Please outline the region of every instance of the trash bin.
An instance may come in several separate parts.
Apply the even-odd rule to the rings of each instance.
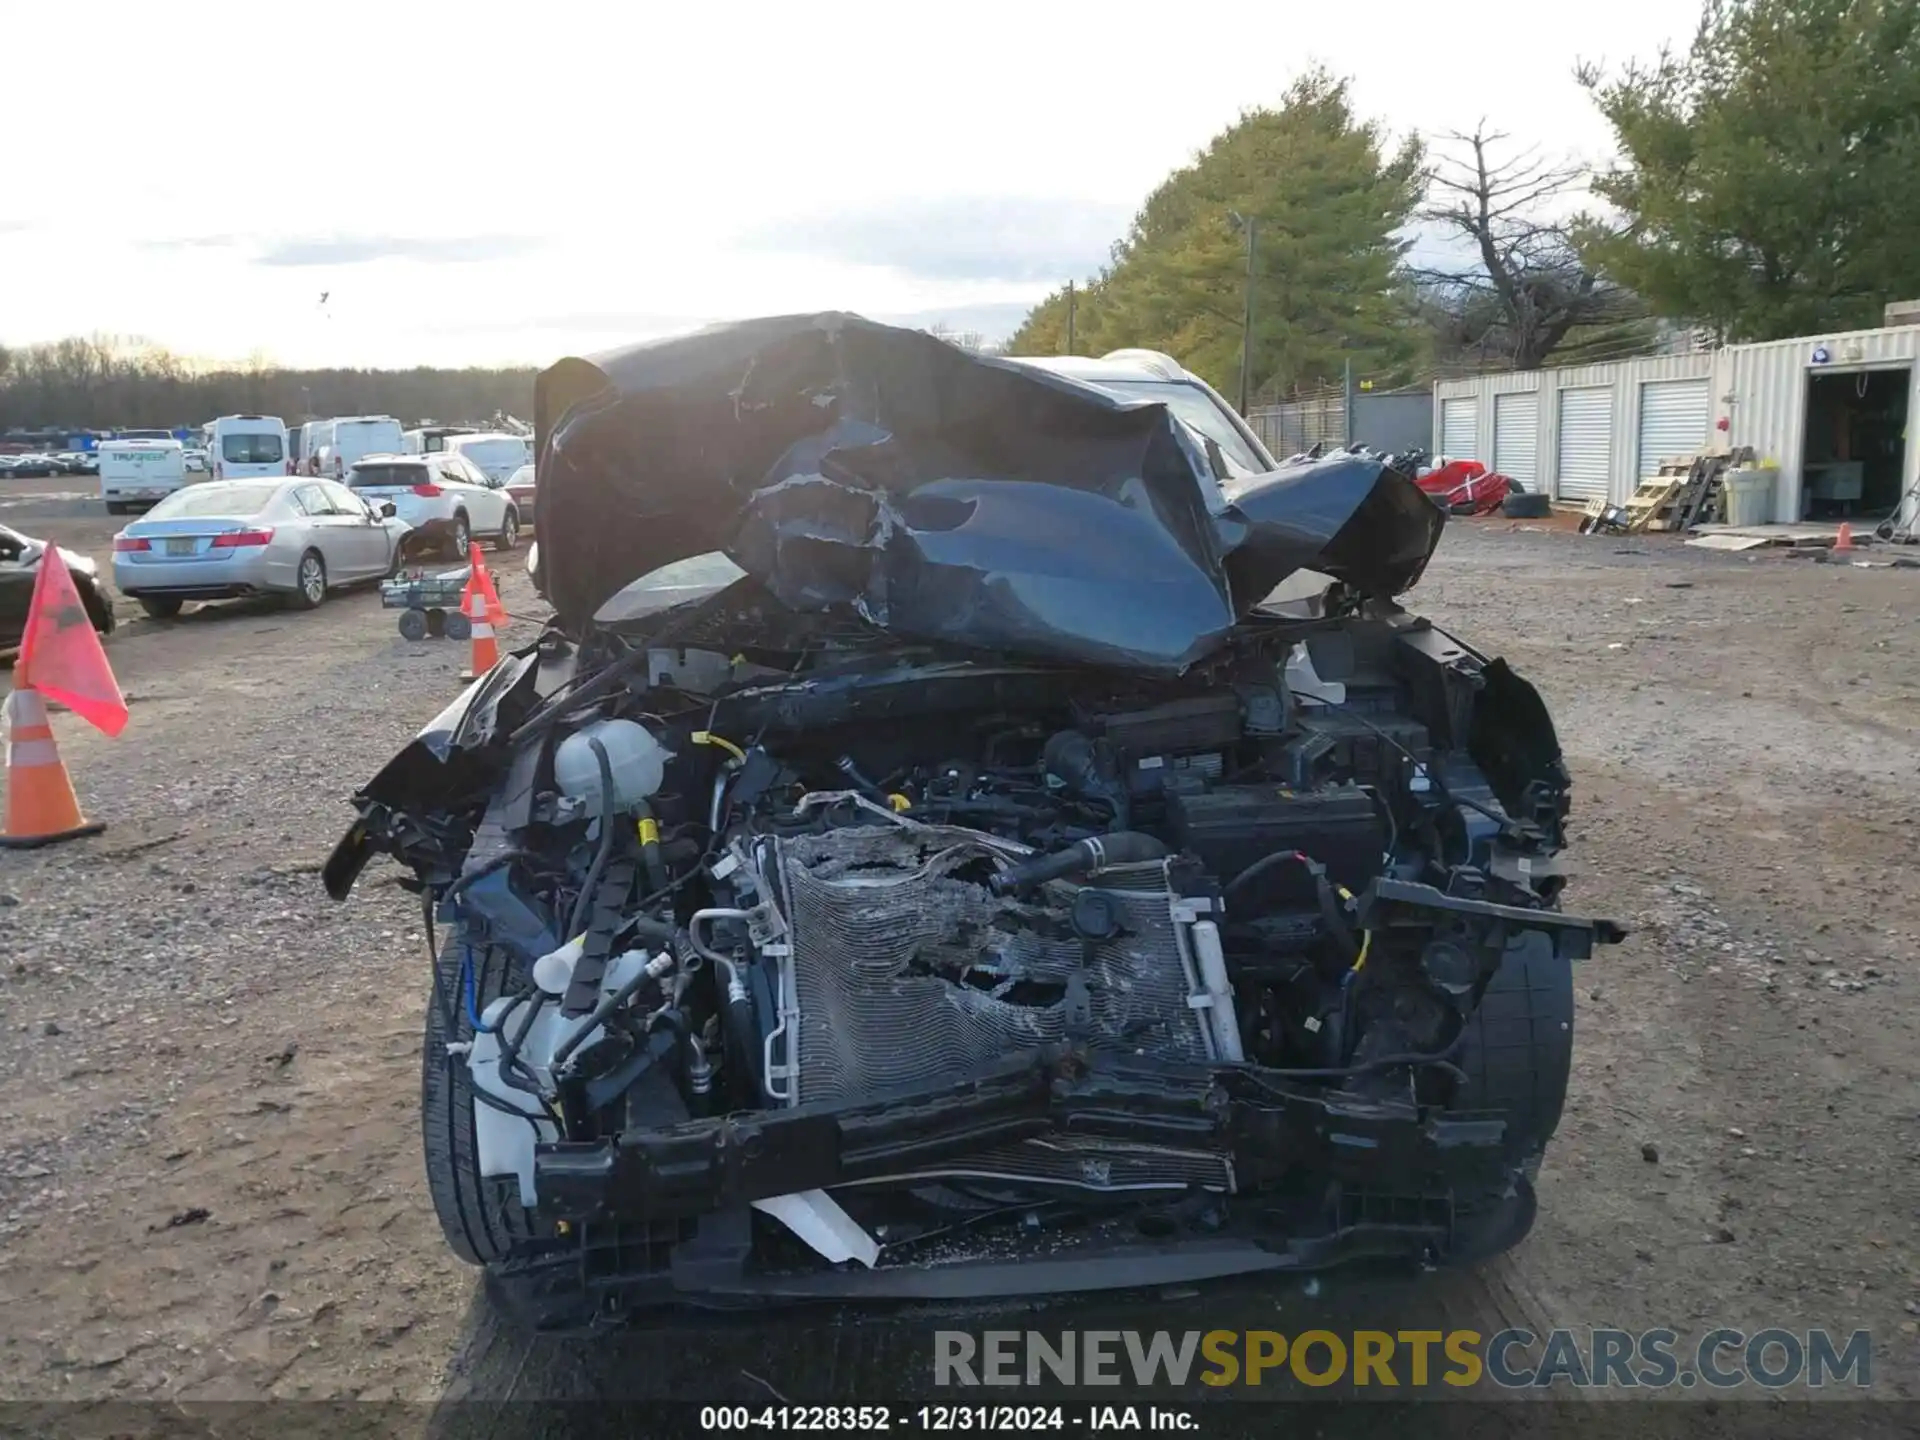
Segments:
[[[1778,472],[1776,468],[1752,468],[1730,471],[1724,477],[1727,494],[1727,523],[1740,526],[1764,525],[1773,522],[1775,489]]]

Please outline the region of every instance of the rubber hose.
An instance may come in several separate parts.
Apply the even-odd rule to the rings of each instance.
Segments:
[[[729,998],[726,1014],[730,1059],[741,1067],[738,1073],[745,1077],[751,1089],[751,1105],[758,1107],[765,1099],[764,1081],[761,1074],[762,1042],[751,996],[743,994]]]
[[[575,903],[566,933],[570,937],[583,934],[583,926],[591,907],[594,894],[612,852],[614,837],[613,817],[614,811],[613,779],[610,758],[602,742],[596,737],[589,736],[588,743],[595,756],[599,773],[601,797],[601,812],[599,818],[601,829],[597,852]]]
[[[1080,841],[1065,849],[1027,862],[995,875],[989,881],[989,887],[994,894],[1002,896],[1031,889],[1045,882],[1091,873],[1116,866],[1161,859],[1169,853],[1166,845],[1154,837],[1139,832],[1121,831]]]

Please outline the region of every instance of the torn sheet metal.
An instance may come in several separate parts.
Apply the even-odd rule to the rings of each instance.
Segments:
[[[1209,508],[1205,452],[1161,404],[1131,402],[1054,373],[974,355],[931,336],[838,313],[753,320],[554,365],[535,390],[542,470],[536,501],[542,556],[539,582],[568,630],[578,633],[602,602],[642,575],[691,556],[722,551],[784,604],[808,612],[844,606],[902,639],[1175,674],[1216,648],[1235,621],[1289,575],[1308,567],[1377,595],[1400,594],[1420,576],[1446,518],[1407,477],[1358,455],[1293,466],[1225,488],[1226,509]]]

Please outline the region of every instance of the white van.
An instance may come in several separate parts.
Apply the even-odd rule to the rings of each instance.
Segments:
[[[460,455],[481,470],[489,479],[502,484],[531,460],[527,440],[498,431],[448,436],[443,446],[447,453]]]
[[[248,479],[282,476],[289,473],[286,426],[278,416],[232,415],[218,418],[207,425],[207,448],[213,480]]]
[[[300,428],[301,438],[299,448],[300,474],[318,475],[319,451],[331,441],[331,421],[313,420],[302,423]]]
[[[125,514],[139,503],[155,503],[186,484],[184,446],[177,440],[120,440],[103,441],[96,448],[99,465],[100,494],[109,515]]]
[[[387,416],[335,417],[325,423],[327,432],[317,453],[320,463],[320,473],[337,480],[342,479],[356,462],[367,455],[400,453],[403,445],[401,425],[397,419]]]
[[[403,453],[411,455],[439,453],[446,449],[446,442],[449,437],[479,433],[477,427],[453,425],[426,425],[405,431]]]

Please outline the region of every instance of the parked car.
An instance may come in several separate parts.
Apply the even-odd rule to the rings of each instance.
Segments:
[[[476,432],[445,437],[442,446],[443,452],[457,454],[469,461],[491,480],[504,482],[532,459],[526,437],[497,432]]]
[[[523,534],[533,533],[535,528],[535,466],[529,462],[515,470],[506,482],[505,490],[517,509]]]
[[[410,526],[386,506],[374,505],[338,483],[315,477],[202,482],[176,491],[114,537],[115,586],[156,619],[176,616],[185,602],[281,593],[301,608],[314,608],[335,588],[391,575],[416,554]]]
[[[1250,428],[1211,386],[1167,355],[1145,349],[1121,349],[1096,359],[1084,357],[1009,357],[1009,362],[1077,380],[1126,401],[1162,403],[1207,450],[1213,483],[1202,477],[1212,503],[1218,503],[1218,483],[1273,472],[1277,463]]]
[[[39,452],[28,452],[13,456],[10,473],[17,478],[38,478],[49,477],[62,473],[62,466],[52,455]]]
[[[209,454],[205,449],[195,448],[188,448],[182,452],[183,469],[189,473],[206,474],[210,472]]]
[[[395,504],[398,515],[430,540],[439,542],[455,558],[465,559],[473,537],[489,538],[500,553],[516,548],[523,519],[503,483],[489,479],[469,461],[449,451],[413,455],[389,454],[370,456],[355,463],[348,472],[347,486],[370,500]]]
[[[1521,1240],[1535,1220],[1534,1176],[1560,1120],[1573,1056],[1574,963],[1623,932],[1561,909],[1570,780],[1547,706],[1518,673],[1401,608],[1450,522],[1404,472],[1359,454],[1246,476],[1192,388],[1171,380],[1163,408],[1047,367],[973,356],[928,335],[830,314],[745,322],[558,365],[540,376],[541,591],[555,608],[549,635],[502,660],[353,795],[353,818],[321,876],[337,901],[377,853],[409,866],[445,946],[420,983],[426,1188],[450,1249],[555,1323],[609,1322],[654,1305],[933,1302],[1173,1286],[1394,1258],[1415,1269],[1479,1263]],[[1270,598],[1308,571],[1325,582],[1299,603]]]
[[[38,568],[47,553],[49,544],[0,524],[0,651],[17,647],[22,639]],[[58,552],[66,564],[94,629],[104,635],[112,632],[115,622],[111,603],[91,558],[59,547]]]

